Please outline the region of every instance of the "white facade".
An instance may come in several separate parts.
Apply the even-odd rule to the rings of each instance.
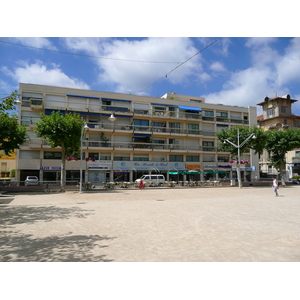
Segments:
[[[60,148],[52,149],[44,140],[37,138],[34,133],[35,121],[39,121],[41,113],[50,114],[54,110],[79,113],[89,126],[83,143],[83,153],[85,158],[91,158],[95,161],[83,161],[83,166],[85,181],[90,181],[97,184],[106,181],[133,181],[143,174],[152,173],[163,173],[167,180],[176,179],[170,172],[179,171],[197,170],[204,173],[199,174],[200,179],[219,179],[225,176],[229,180],[233,175],[233,166],[229,163],[230,157],[229,153],[217,151],[218,142],[215,133],[224,128],[230,128],[234,126],[251,126],[257,124],[256,107],[240,107],[205,103],[205,99],[201,97],[193,97],[174,94],[166,94],[161,98],[114,93],[40,85],[20,83],[20,90],[22,105],[19,111],[19,119],[21,123],[26,125],[30,139],[17,152],[17,176],[20,181],[28,175],[36,175],[43,181],[58,180],[60,175]],[[253,178],[259,175],[258,162],[258,157],[250,153],[243,156],[242,160],[248,160],[249,164],[242,167],[243,178],[249,177]],[[79,181],[80,160],[76,161],[67,161],[66,165],[68,181]],[[113,112],[117,120],[111,123],[108,119]],[[189,180],[191,175],[181,175],[183,180]]]

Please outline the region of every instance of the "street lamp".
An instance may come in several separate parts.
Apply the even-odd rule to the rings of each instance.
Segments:
[[[229,143],[233,146],[238,149],[238,155],[237,168],[237,172],[239,188],[243,187],[242,186],[241,179],[240,162],[240,150],[249,140],[251,138],[255,139],[256,137],[254,133],[250,134],[240,145],[239,129],[238,127],[238,130],[237,137],[238,143],[237,145],[227,139],[225,139],[223,143]]]
[[[111,114],[111,116],[107,119],[110,120],[112,122],[114,122],[116,119],[114,115],[115,114]]]
[[[82,150],[83,146],[83,138],[85,131],[89,129],[88,125],[85,122],[84,127],[83,125],[81,130],[80,147],[80,183],[79,181],[80,187],[79,192],[82,193],[82,169],[83,149]]]
[[[21,95],[16,95],[14,96],[18,96],[18,98],[14,103],[18,105],[22,104],[22,102],[23,101],[19,100],[19,96]],[[12,96],[10,95],[7,96],[2,98],[0,98],[0,102],[2,100],[4,100],[8,98]]]

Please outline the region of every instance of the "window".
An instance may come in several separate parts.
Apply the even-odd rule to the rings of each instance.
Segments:
[[[101,154],[100,156],[100,160],[111,160],[111,155],[107,154]]]
[[[295,155],[296,157],[300,157],[300,151],[295,151]]]
[[[203,111],[204,115],[204,116],[213,117],[214,117],[214,112],[212,111]]]
[[[267,116],[270,118],[274,116],[274,108],[268,108],[267,112]]]
[[[217,117],[228,118],[228,113],[226,112],[217,112],[216,115]]]
[[[199,124],[192,124],[191,123],[187,124],[188,126],[188,134],[195,134],[195,135],[199,134]]]
[[[114,155],[114,160],[117,161],[130,161],[130,154],[126,153],[123,154],[119,153]]]
[[[181,123],[175,122],[177,123],[173,122],[170,122],[169,125],[171,134],[172,133],[180,133]]]
[[[287,106],[281,106],[281,112],[284,114],[288,113],[287,112]]]
[[[187,155],[186,158],[186,162],[197,162],[201,161],[199,160],[199,156],[197,155],[195,156],[191,155]]]
[[[137,154],[133,156],[133,161],[149,161],[149,157],[150,156],[141,154]]]
[[[224,129],[228,129],[228,125],[218,124],[217,125],[217,132],[220,132]]]
[[[300,127],[300,120],[294,120],[294,127]]]
[[[203,162],[214,162],[215,161],[215,157],[214,156],[210,156],[204,155],[203,158]]]
[[[203,150],[204,151],[214,151],[214,142],[212,141],[204,141],[202,142]]]
[[[55,152],[45,151],[44,154],[44,159],[57,159],[61,160],[62,158],[61,152]]]
[[[139,131],[145,131],[149,130],[149,121],[147,120],[135,119],[133,123],[134,123],[134,130]]]
[[[229,157],[227,156],[218,156],[218,162],[229,162]]]
[[[88,157],[93,159],[98,160],[99,158],[99,153],[93,153],[89,152]]]
[[[169,155],[169,161],[183,162],[183,155]]]

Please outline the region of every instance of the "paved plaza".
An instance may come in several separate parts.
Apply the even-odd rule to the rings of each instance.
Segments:
[[[164,188],[137,190],[125,189],[82,193],[74,192],[67,192],[63,194],[17,194],[13,197],[1,197],[0,212],[0,261],[22,262],[62,262],[66,261],[75,262],[79,261],[90,262],[300,262],[300,208],[299,185],[279,189],[280,197],[275,197],[271,187],[245,187],[241,189],[234,187],[168,189]]]

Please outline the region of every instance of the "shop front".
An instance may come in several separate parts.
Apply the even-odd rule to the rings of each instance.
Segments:
[[[128,181],[133,182],[137,179],[146,174],[160,174],[164,175],[167,181],[170,180],[169,175],[169,171],[181,171],[185,170],[185,163],[181,162],[161,162],[139,161],[113,161],[113,168],[114,178],[119,178],[130,179],[123,181]]]
[[[97,160],[95,161],[88,161],[87,164],[88,171],[87,175],[87,179],[85,176],[85,181],[87,182],[91,182],[94,186],[100,185],[106,182],[110,181],[110,174],[112,167],[112,162],[110,161],[103,161]]]

